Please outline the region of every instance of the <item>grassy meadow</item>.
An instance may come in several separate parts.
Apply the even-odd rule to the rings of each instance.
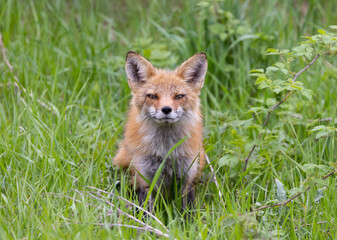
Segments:
[[[334,174],[322,180],[324,176],[337,167],[336,163],[337,55],[322,56],[305,72],[298,77],[311,96],[294,92],[288,99],[272,112],[266,128],[262,129],[269,108],[282,99],[286,92],[277,93],[255,85],[256,79],[248,73],[253,69],[264,69],[279,61],[279,56],[265,54],[268,48],[291,49],[304,40],[300,37],[314,35],[320,29],[334,31],[328,27],[337,23],[337,4],[333,1],[306,0],[264,1],[260,0],[170,1],[161,0],[87,1],[0,0],[0,30],[3,46],[0,57],[0,239],[256,239],[337,239],[337,182]],[[151,61],[155,66],[173,68],[200,50],[208,54],[208,71],[201,97],[204,120],[204,145],[218,184],[211,177],[211,166],[205,166],[203,182],[197,187],[196,209],[192,221],[185,221],[179,209],[179,198],[166,202],[157,194],[154,217],[142,218],[142,212],[125,200],[137,203],[137,199],[128,183],[127,175],[111,165],[122,135],[131,94],[126,79],[124,67],[126,53],[131,50],[137,51]],[[285,205],[254,211],[259,208],[284,202],[309,187],[311,188]],[[301,70],[309,62],[293,61],[293,72]],[[245,160],[254,144],[257,145],[244,172]]]

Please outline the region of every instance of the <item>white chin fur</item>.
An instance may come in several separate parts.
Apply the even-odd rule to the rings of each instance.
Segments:
[[[159,123],[173,123],[178,121],[182,115],[183,114],[183,110],[181,109],[179,109],[175,111],[173,111],[169,114],[165,114],[160,111],[155,111],[157,110],[152,107],[151,106],[148,110],[151,118],[156,122]]]
[[[155,122],[160,123],[173,123],[178,121],[179,120],[178,116],[177,118],[160,118],[152,117]]]

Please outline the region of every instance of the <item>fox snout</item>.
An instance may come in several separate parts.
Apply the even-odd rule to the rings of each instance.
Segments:
[[[183,113],[183,109],[180,107],[176,108],[169,106],[166,105],[157,109],[155,107],[151,106],[149,108],[149,113],[152,118],[155,122],[166,123],[171,123],[176,122],[179,120]]]
[[[185,94],[181,94],[181,92],[186,92],[182,90],[178,91],[180,94],[176,93],[177,89],[175,92],[167,91],[166,88],[162,89],[159,86],[148,89],[145,95],[145,102],[144,106],[143,111],[145,110],[151,119],[158,123],[170,123],[177,122],[181,117],[184,113],[184,108],[186,104]]]
[[[171,113],[172,112],[172,108],[169,106],[164,106],[161,110],[163,113],[167,115]]]

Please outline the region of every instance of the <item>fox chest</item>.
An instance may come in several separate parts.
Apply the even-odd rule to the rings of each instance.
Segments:
[[[188,139],[187,139],[179,145],[176,145],[177,143],[187,136],[190,133],[179,128],[158,128],[156,129],[149,129],[145,131],[142,139],[143,143],[142,144],[142,150],[145,154],[158,157],[163,159],[170,151],[174,147],[176,148],[171,152],[170,156],[175,159],[185,158],[187,156],[191,154],[190,147],[189,149]]]
[[[164,183],[166,185],[170,185],[174,176],[178,181],[187,173],[193,163],[193,154],[189,147],[187,139],[176,147],[177,143],[189,134],[189,133],[180,129],[164,129],[148,130],[142,139],[143,142],[141,148],[137,154],[135,164],[137,169],[151,181],[161,166],[162,166],[161,171],[160,178]],[[174,150],[171,149],[175,146]],[[172,150],[169,155],[170,150]]]

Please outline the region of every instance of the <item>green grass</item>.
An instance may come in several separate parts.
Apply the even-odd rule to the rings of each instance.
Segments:
[[[325,175],[336,161],[335,134],[315,140],[315,134],[308,131],[319,125],[334,127],[337,99],[336,76],[336,56],[322,58],[298,79],[315,94],[311,101],[295,94],[272,114],[266,133],[252,156],[247,172],[243,173],[244,160],[258,136],[257,128],[265,120],[266,114],[253,115],[246,112],[253,106],[270,106],[282,97],[257,88],[249,74],[250,69],[264,68],[276,61],[277,57],[263,55],[267,48],[291,48],[301,41],[300,36],[316,34],[317,29],[326,29],[337,22],[337,5],[332,1],[309,0],[305,1],[213,1],[210,6],[193,0],[185,1],[84,1],[0,0],[0,30],[9,61],[14,66],[11,74],[0,53],[0,239],[156,239],[154,234],[123,227],[109,227],[109,223],[141,226],[136,221],[118,213],[117,208],[143,221],[139,212],[117,196],[137,202],[127,183],[127,176],[111,165],[121,138],[131,95],[124,72],[125,55],[130,50],[138,51],[159,67],[174,67],[198,51],[204,51],[208,54],[209,69],[201,96],[205,124],[205,146],[220,186],[221,199],[214,182],[207,182],[199,187],[194,220],[187,223],[179,212],[179,199],[172,202],[156,198],[156,216],[165,224],[168,232],[153,218],[146,219],[147,224],[169,235],[170,239],[239,239],[244,238],[337,239],[337,212],[336,179],[334,175],[313,187],[313,182]],[[283,207],[271,208],[256,213],[251,210],[263,205],[275,204],[281,196],[276,187],[277,178],[285,188],[287,199],[308,186],[313,188]],[[95,187],[115,194],[102,194],[112,205],[91,197],[88,186]],[[302,170],[305,164],[323,165],[311,172]],[[21,98],[14,87],[15,76],[19,79]],[[323,198],[315,202],[319,188],[323,190]],[[217,22],[220,26],[220,33],[213,25]],[[334,120],[326,122],[316,121],[327,118]],[[211,171],[208,167],[204,171],[206,176]],[[295,70],[302,68],[304,64],[298,64]],[[218,36],[222,32],[226,32],[227,36]],[[294,114],[300,115],[303,119],[295,118]]]

